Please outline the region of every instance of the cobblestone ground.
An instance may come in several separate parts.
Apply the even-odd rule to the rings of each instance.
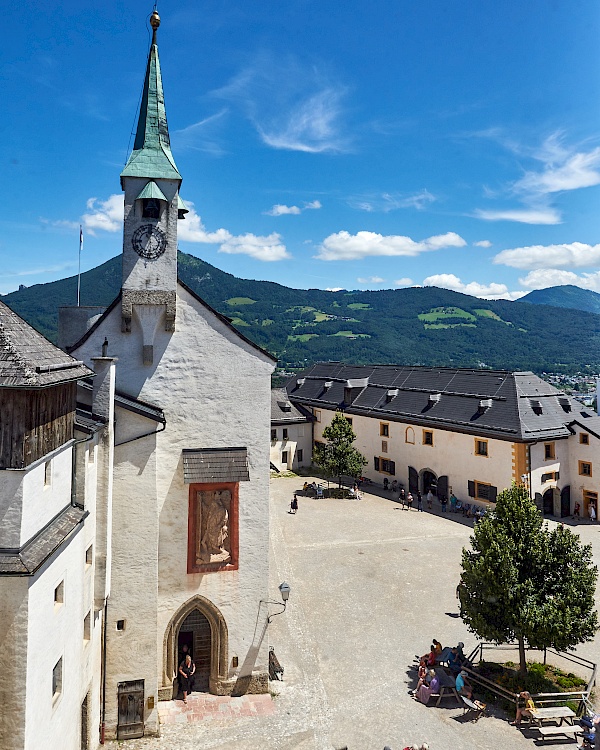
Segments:
[[[197,698],[205,706],[185,712],[170,703],[160,704],[164,722],[160,737],[129,741],[126,745],[107,742],[107,748],[183,750],[332,750],[348,746],[348,750],[381,750],[385,744],[396,750],[417,742],[428,742],[432,750],[517,750],[536,747],[535,733],[519,732],[502,716],[488,715],[476,723],[462,723],[462,710],[447,701],[440,708],[417,705],[407,693],[414,684],[414,655],[426,652],[433,636],[446,645],[464,641],[467,650],[476,644],[458,618],[455,594],[462,547],[467,543],[472,528],[459,517],[436,512],[404,511],[386,498],[366,493],[361,501],[301,499],[297,515],[287,513],[292,493],[302,485],[296,478],[280,478],[271,482],[271,592],[276,599],[278,583],[286,579],[292,590],[286,613],[271,622],[268,638],[285,670],[284,681],[271,683],[273,697],[225,699]],[[600,565],[600,527],[583,524],[576,529],[594,548],[595,562]],[[577,650],[581,656],[598,661],[600,641],[599,637]],[[575,749],[575,741],[552,742],[554,750]]]

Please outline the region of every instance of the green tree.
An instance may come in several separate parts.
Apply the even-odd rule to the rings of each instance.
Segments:
[[[498,496],[496,508],[476,525],[471,541],[471,549],[463,549],[461,582],[459,589],[461,617],[469,629],[479,637],[499,644],[517,640],[519,646],[520,672],[526,675],[525,643],[539,649],[550,647],[562,650],[572,649],[579,643],[592,640],[598,628],[598,614],[593,607],[598,570],[592,563],[592,545],[583,545],[578,535],[560,525],[550,532],[541,515],[523,487],[514,485]]]
[[[337,412],[330,425],[323,430],[323,437],[327,442],[315,444],[313,455],[313,460],[329,477],[338,477],[338,484],[341,488],[341,476],[357,477],[361,474],[363,466],[368,463],[364,456],[352,445],[356,437],[351,425],[341,412]]]

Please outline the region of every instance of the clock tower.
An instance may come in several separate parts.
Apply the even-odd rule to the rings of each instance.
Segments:
[[[152,365],[154,333],[161,324],[167,332],[175,329],[177,274],[177,221],[185,218],[186,209],[178,194],[182,179],[171,152],[157,44],[157,30],[161,22],[156,9],[149,18],[153,31],[135,140],[133,150],[121,175],[121,183],[124,194],[123,269],[121,307],[123,332],[131,332],[133,319],[141,326],[144,339],[144,364]]]

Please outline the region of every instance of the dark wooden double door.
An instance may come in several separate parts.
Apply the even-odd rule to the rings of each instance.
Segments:
[[[201,692],[208,692],[211,660],[211,634],[210,625],[206,617],[199,610],[195,610],[189,614],[181,625],[178,637],[178,669],[186,653],[183,646],[187,646],[187,652],[191,654],[196,670],[194,677],[194,690]]]

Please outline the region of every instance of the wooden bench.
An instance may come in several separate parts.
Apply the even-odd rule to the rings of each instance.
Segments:
[[[560,735],[572,735],[575,737],[583,731],[581,726],[570,725],[568,724],[564,724],[560,726],[545,726],[537,727],[543,738],[548,738]]]
[[[276,656],[273,647],[269,647],[269,676],[271,680],[283,680],[284,668],[280,665],[279,661]]]

